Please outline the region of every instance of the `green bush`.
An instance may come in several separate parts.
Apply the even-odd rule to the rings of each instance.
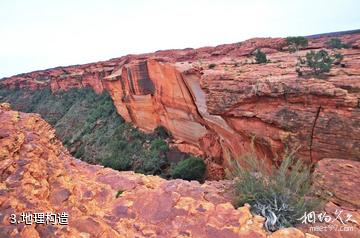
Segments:
[[[260,49],[256,49],[254,52],[255,59],[257,64],[266,63],[267,63],[268,60],[267,59],[266,54],[261,51]]]
[[[118,190],[115,197],[118,198],[122,195],[124,191],[122,190]]]
[[[265,228],[270,231],[274,231],[283,227],[287,227],[292,226],[300,222],[300,219],[306,211],[309,212],[317,208],[320,204],[320,199],[313,197],[311,189],[311,178],[310,167],[306,165],[299,160],[295,161],[294,153],[287,153],[278,168],[274,167],[270,169],[266,168],[264,164],[256,156],[252,155],[243,156],[241,160],[244,166],[240,166],[237,162],[234,166],[238,168],[232,173],[235,181],[235,195],[234,204],[237,208],[247,203],[251,205],[251,210],[254,214],[261,215],[266,218],[265,224]]]
[[[342,61],[344,57],[341,53],[336,53],[332,56],[334,56],[334,64],[337,65],[341,64]]]
[[[297,71],[299,75],[300,71],[302,74],[301,67],[304,67],[310,69],[311,73],[317,76],[324,73],[329,72],[335,59],[333,56],[329,55],[327,51],[323,50],[322,50],[315,52],[316,51],[311,51],[306,54],[305,58],[303,58],[299,57],[297,65]]]
[[[209,67],[207,68],[212,69],[216,67],[216,64],[212,63],[207,66]]]
[[[102,163],[105,167],[109,167],[116,170],[123,171],[130,170],[131,168],[132,162],[130,158],[131,157],[125,157],[120,155],[118,156],[111,156],[104,159]]]
[[[151,149],[157,151],[161,152],[165,152],[169,150],[168,144],[164,141],[161,139],[156,139],[151,142]]]
[[[167,138],[171,136],[171,134],[166,128],[162,126],[158,126],[154,131],[154,135],[155,134],[161,138]]]
[[[330,40],[326,42],[327,47],[333,49],[349,48],[350,46],[351,45],[342,43],[341,39],[337,38],[331,38]]]
[[[287,37],[286,40],[289,50],[292,53],[297,52],[300,48],[307,47],[308,45],[308,41],[305,37],[299,36],[295,36],[297,37]]]
[[[139,160],[136,161],[134,167],[134,171],[137,172],[145,174],[157,175],[161,175],[163,171],[162,171],[164,167],[167,167],[168,163],[164,155],[159,155],[159,151],[153,150],[150,151],[145,151],[144,153]]]
[[[190,181],[192,180],[196,180],[200,182],[204,180],[204,178],[206,170],[206,166],[203,160],[200,158],[194,157],[192,156],[188,158],[179,162],[176,166],[171,169],[171,174],[172,178],[178,178]]]

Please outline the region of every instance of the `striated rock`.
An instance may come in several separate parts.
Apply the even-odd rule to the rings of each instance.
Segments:
[[[351,238],[360,237],[360,196],[359,192],[360,182],[360,177],[359,173],[360,169],[360,162],[355,161],[332,159],[324,159],[318,162],[314,174],[314,182],[317,189],[320,192],[330,200],[325,206],[323,212],[332,217],[332,221],[329,224],[317,222],[314,224],[303,224],[297,227],[308,233],[313,226],[323,227],[330,224],[330,228],[319,231],[311,232],[323,238]],[[350,219],[346,222],[349,213]]]
[[[277,232],[275,236],[266,233],[263,228],[264,219],[258,216],[252,216],[247,205],[236,210],[230,203],[229,182],[225,181],[218,182],[212,181],[201,184],[195,181],[189,182],[181,180],[174,180],[168,181],[155,176],[147,176],[130,172],[119,172],[100,166],[87,164],[81,161],[73,159],[57,139],[52,128],[36,114],[27,114],[9,110],[7,105],[0,105],[1,136],[0,141],[1,154],[0,159],[0,237],[167,237],[248,237],[289,237],[288,234],[296,234],[300,237],[304,237],[303,233],[296,229]],[[69,214],[69,225],[40,225],[10,224],[11,213],[19,216],[21,212],[47,212],[60,213],[65,212]]]
[[[314,175],[315,181],[318,187],[327,192],[330,193],[331,199],[333,202],[343,207],[353,208],[360,209],[360,192],[358,189],[360,186],[360,177],[359,173],[360,169],[360,162],[354,161],[341,160],[331,159],[325,159],[318,162]]]
[[[151,54],[133,55],[90,64],[56,68],[19,75],[1,80],[0,86],[12,88],[16,87],[34,89],[48,87],[54,92],[76,87],[93,87],[96,92],[109,91],[118,112],[127,122],[131,122],[144,131],[151,131],[160,126],[166,127],[175,139],[182,143],[174,143],[180,150],[211,158],[211,163],[223,167],[229,167],[230,161],[253,151],[267,163],[272,165],[274,158],[281,158],[286,147],[297,148],[299,157],[305,161],[314,162],[324,159],[339,159],[360,160],[360,123],[360,50],[358,46],[360,39],[360,34],[341,35],[342,42],[353,44],[352,49],[341,49],[337,51],[344,55],[343,65],[335,65],[325,78],[298,77],[295,72],[295,65],[298,55],[303,56],[310,50],[324,48],[329,37],[320,37],[309,40],[309,46],[292,55],[286,51],[285,40],[280,38],[255,38],[240,43],[192,49],[159,51]],[[271,61],[266,64],[255,64],[251,52],[260,47]],[[208,64],[215,64],[215,68],[209,69]]]
[[[296,238],[309,238],[314,237],[313,235],[309,234],[305,234],[298,230],[294,228],[287,228],[285,229],[279,230],[275,232],[270,236],[268,237],[273,238],[287,237]]]

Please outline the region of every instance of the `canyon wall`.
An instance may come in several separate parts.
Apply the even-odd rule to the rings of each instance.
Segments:
[[[121,172],[95,165],[91,165],[73,158],[56,137],[54,129],[36,114],[13,111],[5,104],[0,104],[0,195],[0,237],[15,237],[28,238],[51,237],[102,237],[106,238],[123,237],[195,237],[278,238],[287,237],[310,238],[314,236],[293,228],[282,229],[271,234],[265,231],[263,227],[264,218],[250,214],[249,205],[235,209],[230,202],[232,197],[229,191],[230,181],[208,181],[203,184],[181,180],[166,180],[156,176],[147,176],[130,172]],[[46,216],[42,223],[40,218],[34,219],[35,213],[56,215],[53,221]],[[28,218],[21,220],[21,213],[29,214]],[[63,213],[67,214],[67,219],[58,220],[59,216],[65,217]],[[15,214],[16,222],[12,223]]]
[[[53,92],[75,88],[90,86],[98,93],[108,91],[120,115],[127,121],[132,123],[144,131],[151,131],[161,125],[169,130],[174,138],[173,145],[184,151],[203,156],[214,178],[221,178],[224,174],[223,167],[229,167],[230,161],[254,150],[267,164],[272,164],[285,153],[286,148],[298,149],[298,154],[301,159],[311,162],[315,162],[322,159],[341,159],[360,160],[360,33],[341,36],[343,42],[352,44],[352,48],[336,50],[345,56],[341,65],[335,65],[324,78],[306,77],[298,77],[295,71],[296,58],[311,50],[324,48],[328,37],[317,38],[309,40],[309,46],[294,54],[288,52],[284,38],[257,38],[238,43],[196,49],[170,50],[140,55],[129,55],[107,61],[75,66],[62,67],[13,76],[0,81],[2,87],[35,89],[49,87]],[[255,64],[251,53],[258,48],[266,53],[270,62],[266,64]]]
[[[301,238],[348,238],[359,237],[360,202],[358,188],[360,184],[359,170],[360,162],[345,160],[324,159],[319,162],[314,174],[317,189],[333,195],[323,209],[335,222],[331,225],[342,226],[341,221],[336,219],[339,211],[351,215],[351,221],[345,225],[352,228],[351,232],[336,230],[311,231],[310,226],[324,226],[321,222],[301,224],[296,228],[285,228],[272,233],[264,231],[263,225],[265,218],[251,214],[249,204],[235,209],[232,205],[233,197],[231,181],[207,181],[202,185],[196,181],[166,180],[156,176],[148,176],[128,171],[120,172],[97,165],[92,165],[73,158],[56,137],[54,129],[37,114],[13,111],[8,104],[0,104],[0,237],[15,237],[28,238],[51,237],[193,237],[280,238],[284,237]],[[68,214],[67,225],[47,223],[34,225],[32,218],[25,226],[20,217],[21,213],[33,214],[38,213]],[[13,213],[18,222],[12,225]]]

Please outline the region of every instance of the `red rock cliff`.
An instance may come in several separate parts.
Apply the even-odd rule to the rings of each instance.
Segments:
[[[168,181],[156,176],[147,176],[130,172],[120,172],[100,166],[87,164],[71,157],[68,152],[55,137],[54,130],[36,114],[21,113],[10,110],[8,105],[0,104],[0,194],[0,237],[38,238],[43,237],[102,237],[106,238],[123,237],[155,237],[174,238],[182,237],[213,238],[223,237],[246,238],[283,238],[287,237],[300,238],[312,238],[316,237],[294,228],[282,229],[272,234],[267,233],[263,228],[264,218],[251,215],[248,205],[236,209],[230,204],[229,181],[199,183],[195,181],[172,180]],[[27,225],[23,222],[10,224],[13,213],[19,222],[21,213],[33,214],[46,212],[56,214],[64,212],[68,214],[68,224],[45,224],[34,224],[34,219],[29,219]]]
[[[14,76],[1,81],[4,86],[35,89],[49,86],[53,91],[66,90],[70,88],[90,86],[99,93],[105,90],[109,92],[120,115],[127,121],[146,131],[150,131],[161,125],[167,128],[176,140],[175,144],[182,150],[212,158],[206,160],[210,169],[216,171],[218,177],[222,166],[226,166],[230,159],[251,151],[253,142],[256,153],[267,159],[270,164],[273,159],[284,153],[286,146],[293,147],[300,146],[299,155],[303,160],[316,161],[326,158],[360,160],[360,34],[343,35],[341,41],[352,44],[352,48],[339,50],[344,56],[344,68],[339,65],[333,67],[326,79],[296,77],[295,66],[297,55],[287,53],[284,39],[259,38],[248,40],[241,43],[194,49],[160,51],[151,54],[131,55],[102,62],[75,66],[61,67]],[[251,54],[258,47],[267,53],[270,63],[264,64],[253,64]],[[308,47],[297,54],[303,55],[311,49],[321,49],[329,38],[325,37],[310,40]],[[208,64],[216,64],[215,68],[209,69]]]

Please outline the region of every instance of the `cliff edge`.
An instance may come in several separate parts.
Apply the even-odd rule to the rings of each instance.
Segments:
[[[0,237],[142,237],[252,237],[315,237],[294,228],[283,229],[271,234],[266,233],[263,228],[264,219],[259,216],[253,216],[249,211],[249,207],[243,207],[236,209],[230,204],[229,182],[207,182],[202,184],[180,180],[174,180],[168,181],[156,176],[148,176],[127,172],[120,172],[94,165],[90,165],[71,157],[68,152],[55,136],[54,131],[39,115],[23,113],[11,110],[8,104],[0,104],[0,122],[2,126],[0,130]],[[33,214],[40,213],[68,214],[68,225],[25,224],[22,222],[11,224],[13,213],[18,218],[22,212]]]
[[[309,45],[295,54],[289,54],[284,38],[255,38],[240,43],[193,49],[158,51],[154,53],[139,55],[129,55],[107,61],[75,66],[61,67],[18,75],[0,80],[1,87],[30,89],[49,88],[54,92],[72,88],[91,87],[97,92],[108,91],[119,114],[127,121],[146,131],[151,131],[160,126],[166,127],[175,139],[174,145],[184,152],[188,152],[208,158],[206,161],[212,178],[221,178],[223,174],[222,168],[228,167],[231,160],[251,151],[253,142],[257,155],[268,163],[274,163],[274,158],[280,158],[287,147],[294,148],[300,147],[298,155],[304,160],[314,162],[324,159],[347,159],[360,161],[360,132],[359,128],[360,108],[360,34],[346,34],[339,37],[345,44],[351,44],[350,48],[336,50],[344,56],[342,64],[334,66],[325,78],[309,77],[298,77],[295,71],[297,56],[303,56],[311,50],[318,50],[326,48],[326,42],[331,38],[326,36],[309,40]],[[265,52],[270,61],[266,64],[255,64],[252,54],[256,48]]]

